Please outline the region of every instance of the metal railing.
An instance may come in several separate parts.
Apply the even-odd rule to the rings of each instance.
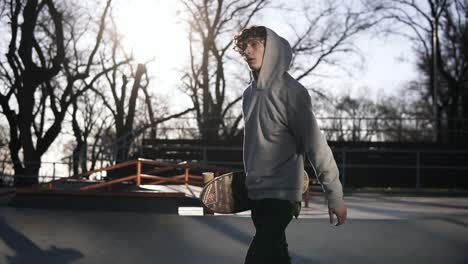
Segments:
[[[349,185],[350,178],[357,178],[355,170],[360,170],[367,171],[367,174],[375,173],[374,176],[377,182],[380,176],[391,171],[396,171],[395,175],[404,170],[403,174],[408,175],[406,181],[411,186],[418,189],[427,185],[428,181],[424,177],[434,177],[434,173],[440,173],[441,177],[450,174],[456,174],[462,176],[456,176],[468,182],[468,150],[442,150],[420,149],[406,150],[382,149],[344,148],[334,147],[332,149],[340,172],[340,176],[344,187]],[[197,153],[195,160],[212,165],[242,167],[242,160],[214,160],[209,158],[223,152],[238,152],[237,156],[242,156],[242,147],[197,146],[161,146],[157,148],[163,151],[177,151],[179,148],[185,152],[191,150]],[[390,187],[399,184],[394,181],[382,179],[382,185],[386,184]],[[306,162],[306,168],[311,166]],[[464,183],[467,188],[468,184]],[[362,158],[362,160],[356,160]]]
[[[439,173],[438,177],[442,178],[446,175],[454,172],[464,178],[465,182],[468,182],[468,150],[391,150],[389,149],[383,150],[347,149],[333,149],[335,155],[342,179],[343,186],[347,185],[347,177],[350,169],[363,169],[375,171],[402,170],[406,170],[413,179],[413,187],[417,189],[421,188],[425,182],[425,177],[424,172],[432,171],[431,177]],[[361,163],[349,161],[349,157],[359,153],[370,154],[379,154],[396,156],[404,154],[406,161],[401,161],[384,163],[371,163],[367,162]],[[436,156],[436,160],[428,158],[423,158],[429,156]],[[450,157],[458,157],[456,162]],[[392,183],[388,183],[390,188]],[[379,174],[374,176],[378,178]],[[464,187],[468,187],[465,183]],[[444,156],[446,158],[440,158]]]
[[[144,179],[146,184],[157,185],[167,183],[172,183],[198,185],[203,185],[203,176],[191,174],[191,169],[204,170],[213,172],[215,176],[231,171],[231,169],[227,168],[187,162],[176,164],[139,158],[139,159],[128,161],[121,163],[86,172],[81,174],[69,176],[61,175],[56,175],[52,176],[48,175],[17,175],[6,173],[5,170],[0,173],[0,180],[13,183],[14,177],[26,177],[35,176],[39,179],[39,186],[47,186],[48,191],[54,189],[55,185],[68,180],[90,180],[94,177],[95,183],[80,188],[80,190],[88,190],[101,188],[110,186],[121,182],[134,181],[136,186],[139,186]],[[135,171],[122,177],[117,177],[107,181],[103,181],[103,176],[106,176],[108,172],[129,167]],[[172,176],[159,176],[157,174],[182,168],[183,174]],[[149,170],[143,170],[144,164],[153,168]],[[58,162],[43,162],[46,164],[55,164]],[[96,179],[96,175],[100,175],[99,179]]]
[[[361,177],[359,174],[367,174],[374,178],[376,182],[382,181],[381,183],[390,186],[399,184],[390,177],[385,179],[382,175],[395,171],[395,178],[400,177],[402,181],[411,182],[412,187],[417,188],[426,187],[429,178],[441,177],[447,180],[450,174],[458,181],[463,181],[458,185],[465,186],[468,181],[468,150],[441,150],[419,149],[405,150],[383,149],[342,148],[334,147],[333,150],[344,187],[353,186],[355,179]],[[198,146],[162,146],[158,148],[164,152],[182,150],[196,153],[191,161],[214,166],[243,167],[242,159],[216,160],[212,157],[219,157],[218,153],[231,153],[235,152],[238,157],[242,157],[242,147]],[[42,162],[38,177],[40,184],[72,176],[71,164],[62,162]],[[0,164],[0,185],[9,186],[13,185],[13,162],[2,160]],[[102,180],[106,175],[106,171],[96,170],[88,176],[96,180]],[[26,177],[29,175],[17,175],[14,177]],[[164,161],[164,157],[159,157],[160,161]]]
[[[341,141],[352,141],[356,142],[363,141],[409,142],[432,142],[434,139],[434,127],[435,121],[431,118],[407,117],[392,118],[370,117],[340,117],[316,116],[320,128],[324,133],[328,140]],[[127,135],[121,137],[113,142],[107,148],[112,150],[112,162],[116,162],[115,158],[119,152],[130,150],[122,157],[130,157],[141,150],[140,148],[144,140],[153,137],[149,132],[156,134],[156,138],[167,139],[171,139],[180,138],[180,135],[185,135],[183,138],[189,138],[188,135],[195,139],[200,139],[204,131],[219,131],[221,128],[205,128],[201,132],[197,125],[195,117],[178,117],[156,126],[146,125],[139,129],[136,129]],[[459,119],[441,120],[446,126],[448,122],[456,122],[456,126],[450,129],[446,127],[440,133],[442,139],[451,137],[455,137],[459,139],[468,138],[468,119]],[[123,150],[118,146],[126,146]]]
[[[37,165],[40,167],[38,175],[33,175],[39,178],[38,179],[39,183],[42,183],[52,181],[61,178],[69,177],[73,174],[72,169],[72,164],[69,162],[49,162],[45,161],[43,162],[28,162],[28,165]],[[31,175],[24,175],[15,173],[14,168],[14,162],[7,160],[0,160],[0,186],[13,186],[14,182],[14,177],[20,178],[23,177],[25,178],[33,176]],[[103,178],[103,175],[96,175],[95,177],[99,178]]]
[[[146,184],[155,185],[166,183],[179,183],[197,185],[203,184],[203,176],[193,175],[190,172],[191,168],[203,168],[214,170],[214,174],[219,174],[220,169],[206,166],[202,166],[194,164],[174,164],[143,159],[138,159],[136,160],[128,161],[96,170],[87,172],[82,174],[47,182],[47,189],[50,190],[54,189],[54,185],[60,182],[72,179],[80,179],[87,178],[91,175],[102,172],[108,172],[114,170],[130,167],[136,170],[130,175],[123,176],[107,181],[103,181],[82,187],[78,190],[83,191],[108,187],[123,182],[134,182],[135,186],[139,187],[142,183],[143,180],[146,180]],[[182,175],[178,175],[167,177],[158,176],[157,174],[162,172],[176,169],[177,168],[181,168],[184,172]],[[143,165],[148,165],[157,167],[147,171],[143,171]]]

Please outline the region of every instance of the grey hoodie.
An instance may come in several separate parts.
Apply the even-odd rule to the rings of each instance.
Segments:
[[[304,157],[306,156],[316,172],[317,176],[323,187],[330,208],[336,208],[344,206],[342,188],[337,167],[332,153],[323,135],[319,129],[312,110],[311,99],[306,89],[297,81],[287,73],[292,57],[292,51],[288,42],[267,27],[267,37],[262,67],[256,81],[253,77],[251,83],[243,93],[243,114],[245,123],[244,150],[243,156],[246,175],[246,182],[249,198],[254,200],[266,198],[273,198],[294,201],[302,201],[302,181],[304,165]]]

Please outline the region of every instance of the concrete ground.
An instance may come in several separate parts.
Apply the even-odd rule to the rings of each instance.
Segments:
[[[227,264],[242,263],[254,230],[247,213],[236,215],[194,216],[201,211],[197,208],[181,208],[182,216],[135,212],[105,212],[64,210],[56,211],[0,206],[0,263],[10,264],[29,263],[178,263],[203,264],[220,263]],[[345,197],[350,212],[347,225],[336,227],[328,224],[326,208],[321,197],[312,197],[310,208],[303,209],[301,217],[292,221],[287,230],[290,253],[295,264],[344,263],[468,263],[468,197],[427,197],[391,196],[376,194],[357,194]]]

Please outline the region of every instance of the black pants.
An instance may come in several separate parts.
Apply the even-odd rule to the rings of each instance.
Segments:
[[[289,201],[274,199],[263,199],[261,200],[252,201],[251,215],[256,231],[255,235],[249,247],[245,261],[245,264],[291,264],[288,250],[288,246],[286,241],[285,230],[292,218],[294,213],[294,205]]]

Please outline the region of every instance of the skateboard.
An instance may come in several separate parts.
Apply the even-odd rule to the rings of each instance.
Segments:
[[[245,173],[242,171],[234,171],[215,178],[206,184],[200,195],[200,199],[205,207],[215,213],[228,214],[237,213],[250,210],[250,202],[245,185]],[[304,171],[304,175],[303,194],[308,190],[309,181],[309,177],[306,171]]]

